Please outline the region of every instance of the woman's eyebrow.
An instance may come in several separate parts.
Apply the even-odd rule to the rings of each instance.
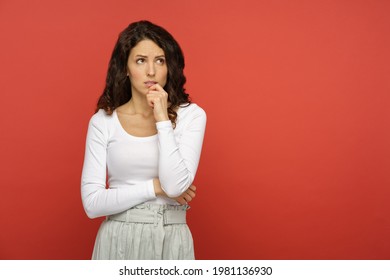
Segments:
[[[139,54],[135,55],[137,57],[145,58],[149,57],[146,55]],[[154,57],[157,58],[165,57],[164,53],[163,55],[160,55]]]

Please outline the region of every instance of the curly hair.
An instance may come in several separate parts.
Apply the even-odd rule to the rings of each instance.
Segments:
[[[177,114],[175,110],[178,106],[191,103],[188,93],[185,92],[184,86],[186,79],[183,72],[185,65],[183,53],[179,45],[170,33],[163,28],[148,21],[145,20],[132,23],[120,33],[109,63],[107,74],[106,83],[103,93],[100,97],[97,104],[96,112],[100,109],[104,109],[107,114],[111,115],[116,108],[130,100],[132,96],[130,80],[127,75],[127,62],[131,49],[141,41],[147,39],[151,40],[157,44],[164,52],[168,69],[167,82],[163,89],[168,93],[168,100],[169,104],[168,111],[168,116],[175,128],[176,124]]]

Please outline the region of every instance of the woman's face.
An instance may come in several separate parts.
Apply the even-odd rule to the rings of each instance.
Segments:
[[[166,85],[168,70],[167,68],[165,55],[163,50],[155,43],[151,40],[146,39],[141,41],[131,49],[128,59],[127,66],[128,76],[129,76],[132,88],[132,94],[141,94],[146,95],[149,87],[155,83],[157,83],[163,87]]]

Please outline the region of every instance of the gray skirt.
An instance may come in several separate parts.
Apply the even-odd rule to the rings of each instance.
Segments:
[[[128,260],[132,259],[143,260],[190,260],[194,259],[193,239],[190,231],[186,223],[186,212],[189,206],[185,205],[169,205],[147,204],[144,203],[136,206],[124,212],[109,216],[100,226],[95,242],[92,259],[97,260]]]

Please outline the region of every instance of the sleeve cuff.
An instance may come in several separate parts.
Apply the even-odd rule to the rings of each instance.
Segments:
[[[152,179],[146,182],[146,184],[147,188],[146,188],[148,195],[148,197],[152,198],[156,198],[156,195],[154,189],[153,179]]]
[[[172,124],[170,120],[168,120],[164,121],[156,122],[156,126],[158,130],[163,129],[172,128]]]

